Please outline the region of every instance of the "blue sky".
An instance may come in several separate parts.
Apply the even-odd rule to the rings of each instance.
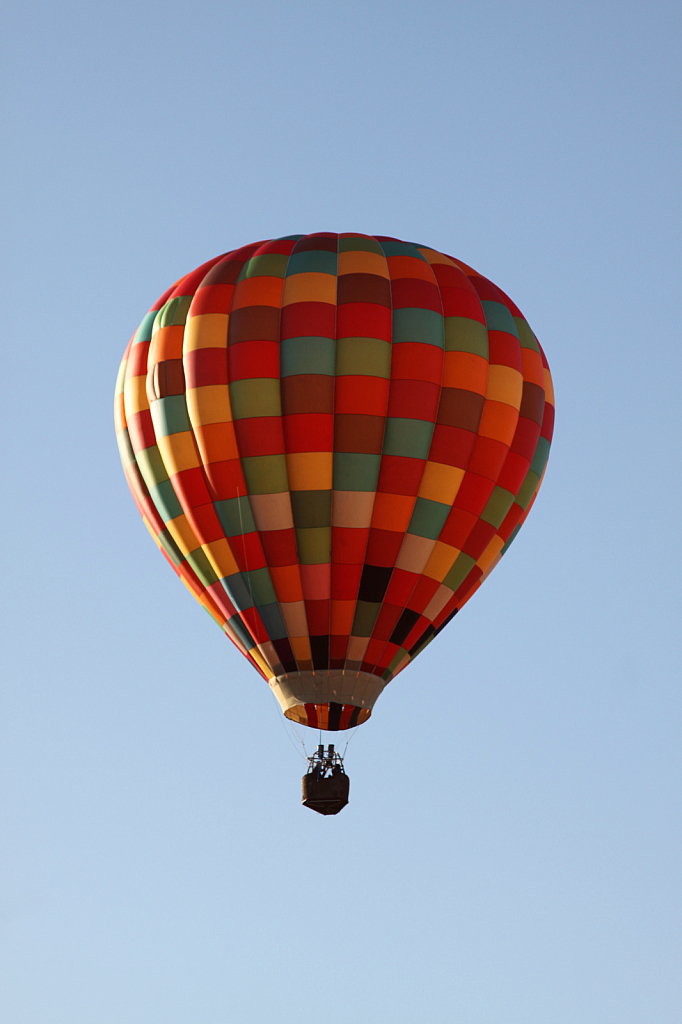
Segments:
[[[4,387],[2,783],[0,1013],[9,1024],[209,1024],[278,1021],[480,1024],[679,1024],[681,1010],[680,501],[680,8],[673,3],[206,3],[200,7],[142,2],[134,4],[9,4],[3,38]],[[541,497],[511,551],[455,622],[389,687],[347,750],[352,803],[339,817],[324,820],[299,806],[302,760],[268,690],[181,586],[149,540],[120,471],[112,421],[113,385],[123,347],[150,305],[177,277],[220,252],[265,237],[321,230],[387,234],[439,247],[474,266],[512,295],[544,345],[556,384],[557,426]],[[407,698],[419,688],[424,713],[415,715]]]

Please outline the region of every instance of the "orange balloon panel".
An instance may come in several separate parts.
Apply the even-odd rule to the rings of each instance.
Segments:
[[[116,389],[116,424],[122,460],[131,491],[151,534],[185,584],[270,685],[289,719],[329,731],[348,728],[365,721],[382,689],[445,627],[499,561],[520,528],[538,491],[549,452],[554,412],[551,379],[544,353],[521,313],[501,290],[461,262],[426,247],[380,236],[322,233],[254,243],[211,260],[176,283],[150,310],[125,351]]]

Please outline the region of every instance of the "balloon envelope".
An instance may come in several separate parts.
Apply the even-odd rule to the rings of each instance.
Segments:
[[[116,424],[122,460],[132,494],[151,534],[184,583],[270,685],[289,719],[332,731],[365,721],[382,689],[420,653],[471,597],[513,541],[537,494],[549,452],[554,410],[551,376],[542,349],[517,307],[500,289],[460,261],[429,248],[381,236],[320,233],[254,243],[211,260],[173,285],[149,311],[125,351],[116,388]]]

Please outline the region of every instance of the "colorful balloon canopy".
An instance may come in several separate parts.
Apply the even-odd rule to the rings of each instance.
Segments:
[[[183,582],[270,685],[288,718],[313,727],[338,731],[365,721],[384,686],[410,663],[466,603],[509,547],[537,495],[549,452],[554,412],[551,377],[542,349],[517,307],[500,289],[460,261],[424,246],[380,236],[320,233],[254,243],[211,260],[174,284],[151,309],[126,348],[116,388],[116,420],[120,451],[129,485],[147,527]]]

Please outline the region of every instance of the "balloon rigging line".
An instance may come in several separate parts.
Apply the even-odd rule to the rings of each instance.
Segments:
[[[272,706],[275,713],[283,728],[288,740],[298,755],[307,761],[307,754],[303,742],[299,736],[299,741],[303,747],[304,752],[303,754],[299,751],[290,734],[283,720],[283,717],[280,713],[278,708],[273,704]]]
[[[347,740],[344,750],[343,757],[345,758],[349,743],[353,739],[356,734],[358,730],[359,726],[356,726],[352,731],[350,736]]]
[[[303,739],[299,731],[298,726],[295,722],[291,722],[294,732],[297,738],[303,749],[304,753],[305,759],[308,760],[307,750]]]

